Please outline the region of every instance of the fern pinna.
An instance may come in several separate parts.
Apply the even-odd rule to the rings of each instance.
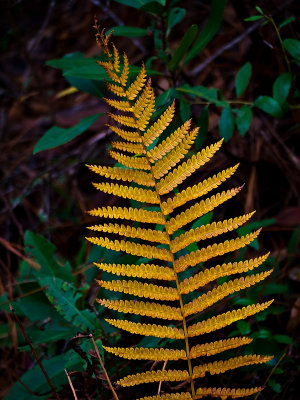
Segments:
[[[112,142],[111,155],[122,167],[88,166],[92,171],[102,176],[123,183],[101,182],[93,185],[101,191],[147,204],[138,208],[114,207],[102,207],[89,211],[91,215],[109,220],[126,220],[127,224],[111,222],[89,227],[92,231],[102,232],[100,236],[87,238],[91,243],[113,250],[128,253],[138,257],[134,265],[102,263],[95,264],[102,270],[112,274],[111,281],[100,280],[98,284],[108,290],[131,295],[134,299],[118,300],[98,299],[99,303],[109,309],[126,314],[124,319],[111,318],[106,321],[113,326],[131,333],[174,340],[174,348],[135,348],[105,347],[106,351],[126,359],[165,362],[162,368],[125,376],[118,383],[124,387],[153,382],[187,382],[181,384],[179,392],[146,396],[139,400],[174,399],[195,399],[210,397],[225,399],[249,396],[260,391],[262,387],[242,388],[202,387],[201,380],[205,375],[219,374],[244,366],[265,363],[273,357],[252,354],[240,355],[222,360],[206,362],[206,358],[250,343],[252,339],[245,337],[234,337],[224,340],[213,340],[206,342],[205,336],[266,309],[273,301],[268,301],[239,308],[193,322],[195,317],[227,296],[260,282],[270,274],[271,270],[225,281],[224,277],[238,274],[258,268],[266,259],[268,255],[244,261],[235,261],[205,268],[203,263],[214,258],[242,248],[257,238],[260,230],[234,239],[208,245],[191,251],[189,246],[234,230],[249,220],[253,213],[183,231],[185,227],[237,194],[241,188],[226,190],[199,201],[201,197],[215,189],[235,172],[237,166],[226,169],[191,187],[176,189],[194,172],[210,160],[219,149],[223,141],[216,143],[188,158],[188,152],[197,136],[198,128],[191,129],[191,121],[186,122],[163,140],[159,138],[170,125],[175,113],[175,103],[170,104],[156,122],[152,121],[155,105],[154,92],[143,65],[133,82],[129,84],[129,63],[126,54],[121,58],[117,49],[109,40],[110,36],[100,32],[97,25],[97,40],[108,60],[99,63],[106,71],[110,79],[107,87],[114,95],[114,99],[106,99],[107,103],[119,112],[109,114],[112,122],[107,126],[122,139]],[[145,323],[130,321],[130,314],[147,318]],[[186,301],[187,296],[200,289],[202,294],[190,301]],[[128,240],[115,240],[105,234],[116,234]],[[182,280],[183,271],[193,271]],[[139,227],[133,227],[131,221],[142,223]],[[150,261],[141,263],[139,257]],[[176,363],[180,363],[180,369],[176,368]],[[144,302],[140,298],[151,299]],[[123,277],[117,280],[115,275]],[[198,270],[191,269],[198,266]]]

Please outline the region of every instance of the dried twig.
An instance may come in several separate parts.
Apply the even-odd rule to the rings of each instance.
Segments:
[[[113,387],[109,377],[105,368],[102,360],[97,346],[92,334],[90,334],[89,337],[90,337],[92,341],[98,358],[101,366],[104,373],[109,386],[112,392],[115,399],[115,400],[119,400],[119,399]]]
[[[70,386],[75,400],[78,400],[76,393],[76,392],[73,385],[69,374],[67,370],[65,368],[64,370],[67,376],[68,380]]]
[[[25,330],[21,321],[15,312],[15,311],[10,303],[10,309],[12,313],[14,318],[18,324],[26,341],[28,344],[34,357],[35,358],[37,363],[41,369],[51,389],[57,400],[60,400],[60,398],[48,375],[41,362]]]

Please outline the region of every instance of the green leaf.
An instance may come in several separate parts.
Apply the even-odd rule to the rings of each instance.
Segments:
[[[272,336],[273,339],[279,343],[295,345],[295,343],[290,336],[282,334],[276,334]]]
[[[186,121],[186,120],[190,119],[191,115],[191,110],[189,102],[183,99],[181,99],[179,105],[179,111],[180,117],[182,121]]]
[[[242,136],[244,136],[248,130],[250,126],[252,118],[252,113],[251,108],[245,105],[238,109],[234,110],[237,115],[236,119],[236,123],[238,131],[240,132]]]
[[[67,382],[64,368],[72,369],[76,370],[81,368],[82,362],[81,358],[72,350],[70,350],[64,354],[61,354],[50,359],[42,359],[41,361],[51,381],[55,384],[55,388],[58,390]],[[21,381],[33,392],[39,393],[39,396],[34,396],[34,398],[42,400],[49,399],[49,394],[50,388],[43,373],[38,365],[36,363],[33,368],[24,373],[21,377]],[[6,394],[5,400],[32,400],[33,396],[20,382],[16,382],[12,387],[7,395]]]
[[[262,15],[264,15],[264,14],[262,10],[259,6],[257,6],[255,7],[258,12]]]
[[[248,322],[241,320],[236,323],[238,331],[241,333],[239,334],[245,335],[249,334],[251,331],[250,324]]]
[[[249,83],[252,73],[252,67],[250,62],[247,62],[241,67],[236,76],[235,85],[236,93],[237,97],[240,97],[246,89]]]
[[[292,80],[292,76],[291,74],[287,72],[280,75],[275,81],[273,85],[273,98],[278,101],[279,104],[282,105],[284,104],[288,96],[291,86]]]
[[[253,15],[255,16],[248,17],[244,19],[244,21],[249,22],[255,21],[259,20],[263,18],[263,16],[259,15]]]
[[[206,139],[208,131],[209,123],[209,121],[208,106],[204,107],[196,124],[196,125],[200,127],[197,137],[195,141],[195,147],[198,152],[201,148]]]
[[[197,34],[198,30],[198,29],[197,25],[193,25],[189,27],[189,28],[186,32],[181,40],[179,45],[176,50],[173,56],[168,65],[169,71],[174,72],[175,71],[179,63],[183,58],[189,48],[193,42]]]
[[[274,379],[272,378],[268,380],[268,386],[270,386],[274,392],[279,393],[281,392],[281,384]]]
[[[142,8],[145,5],[151,2],[157,2],[162,5],[165,5],[165,0],[114,0],[118,3],[132,7],[138,9]]]
[[[54,306],[58,313],[62,315],[65,320],[84,331],[94,331],[97,327],[99,330],[99,325],[92,311],[88,309],[81,310],[77,307],[76,303],[83,295],[77,291],[74,285],[59,278],[51,277],[42,277],[38,280],[42,286],[46,286],[45,293],[49,300]]]
[[[203,48],[208,44],[218,31],[222,21],[225,8],[226,4],[226,0],[212,0],[211,2],[210,13],[207,21],[195,44],[190,51],[185,59],[184,64],[185,64],[197,55],[198,55]]]
[[[283,44],[284,48],[288,51],[291,56],[298,60],[300,60],[300,41],[296,39],[290,38],[285,40],[284,39]]]
[[[234,132],[235,121],[234,120],[234,116],[231,108],[224,108],[221,114],[219,124],[219,129],[221,137],[223,137],[225,141],[228,141],[232,136]]]
[[[280,29],[285,26],[289,24],[290,23],[295,21],[295,17],[293,16],[290,17],[286,19],[282,22],[279,25],[279,29]]]
[[[98,118],[103,115],[103,113],[99,113],[84,118],[76,125],[72,127],[68,128],[63,128],[56,126],[52,127],[47,131],[45,133],[42,137],[36,144],[33,151],[33,154],[36,154],[40,152],[60,146],[72,140],[84,132],[93,125]]]
[[[146,4],[139,9],[150,14],[155,15],[160,15],[163,11],[163,5],[156,2],[152,0],[151,2]]]
[[[148,35],[148,30],[143,28],[128,26],[115,26],[111,28],[106,32],[108,33],[112,31],[114,36],[127,37],[142,37]]]
[[[43,237],[30,231],[25,231],[25,237],[24,242],[25,252],[28,257],[33,257],[40,264],[41,268],[37,275],[40,275],[58,277],[68,281],[73,281],[74,279],[70,266],[67,262],[64,266],[59,265],[55,259],[54,254],[56,247],[50,242]]]
[[[281,118],[283,114],[283,111],[280,104],[279,105],[278,101],[268,96],[259,96],[257,100],[255,101],[254,105],[272,116],[277,118]]]
[[[218,89],[214,88],[213,89],[209,89],[203,86],[196,86],[192,87],[187,84],[185,84],[175,89],[179,92],[182,92],[187,94],[191,96],[192,97],[199,97],[212,103],[216,105],[217,106],[226,107],[229,105],[223,100],[219,100],[218,97]]]
[[[171,8],[170,12],[168,14],[167,25],[166,36],[170,36],[169,35],[171,31],[174,26],[181,22],[184,17],[186,13],[186,11],[184,8],[174,7],[175,8]]]

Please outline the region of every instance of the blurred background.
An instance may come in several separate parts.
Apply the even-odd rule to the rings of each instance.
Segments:
[[[262,226],[264,230],[254,248],[260,253],[271,251],[270,263],[276,270],[268,281],[256,291],[251,291],[250,302],[254,302],[263,295],[277,299],[272,310],[257,322],[242,322],[235,327],[238,333],[251,335],[266,352],[275,355],[275,362],[262,372],[268,388],[258,397],[264,399],[299,399],[294,379],[299,375],[300,291],[299,245],[300,241],[300,146],[299,127],[300,4],[296,1],[181,0],[55,1],[1,0],[0,46],[1,50],[0,73],[0,181],[0,269],[0,341],[1,345],[0,380],[0,397],[8,399],[55,398],[54,390],[50,389],[9,307],[12,303],[61,399],[73,398],[63,368],[76,371],[72,378],[80,399],[112,398],[91,345],[75,336],[78,331],[101,330],[101,311],[94,303],[99,290],[94,280],[99,274],[91,263],[106,255],[89,246],[84,239],[86,226],[93,222],[85,212],[99,205],[119,205],[118,199],[96,192],[91,184],[94,177],[84,164],[113,164],[107,151],[112,134],[106,127],[107,117],[100,117],[108,109],[101,99],[106,94],[105,73],[95,62],[101,55],[94,38],[94,14],[103,28],[115,27],[114,40],[120,51],[126,51],[131,64],[138,66],[145,62],[158,97],[157,107],[160,111],[175,98],[179,123],[191,117],[200,128],[195,151],[224,137],[225,141],[212,167],[217,171],[237,163],[241,165],[229,185],[245,185],[238,197],[219,211],[218,218],[228,218],[256,209],[252,222],[239,235]],[[74,310],[67,315],[61,289],[49,281],[49,270],[57,272],[57,277],[68,284],[62,289],[74,306]],[[107,368],[113,381],[123,374],[124,362],[116,368],[113,359],[107,358]],[[85,312],[91,322],[99,316],[99,327],[79,320]],[[200,179],[211,175],[209,164],[202,169]],[[253,385],[265,383],[251,375]],[[120,333],[108,332],[117,341]],[[64,274],[59,270],[62,265],[66,266]]]

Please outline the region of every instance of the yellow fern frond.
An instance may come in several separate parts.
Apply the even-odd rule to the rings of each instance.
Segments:
[[[128,127],[134,128],[138,128],[136,121],[133,117],[117,114],[107,113],[112,119],[119,123]]]
[[[124,111],[127,112],[132,111],[132,108],[129,102],[127,101],[122,101],[113,99],[103,98],[104,101],[110,106],[115,108],[120,111]]]
[[[150,170],[150,165],[146,157],[140,156],[142,157],[138,157],[128,156],[123,154],[119,152],[113,151],[108,152],[110,153],[111,157],[118,161],[120,163],[129,168],[139,169],[144,170]]]
[[[149,78],[147,83],[144,87],[141,94],[133,106],[133,112],[136,118],[140,118],[144,110],[150,102],[154,95],[153,90],[151,86],[151,78],[150,80]]]
[[[172,198],[168,198],[167,201],[162,203],[162,208],[165,214],[169,214],[176,208],[184,204],[189,201],[196,199],[206,194],[210,191],[216,188],[223,182],[231,176],[235,172],[239,165],[239,163],[233,167],[227,169],[207,179],[200,183],[181,191]]]
[[[186,359],[186,352],[183,350],[179,350],[156,348],[131,348],[110,347],[102,346],[105,350],[116,355],[117,356],[128,359],[143,360],[163,361],[174,360]]]
[[[109,83],[108,82],[106,83],[108,88],[111,92],[119,97],[126,97],[126,92],[123,87],[118,85]]]
[[[248,317],[266,309],[272,304],[273,300],[263,303],[259,303],[228,312],[221,314],[200,322],[188,327],[188,333],[189,337],[192,337],[218,330],[235,322],[239,320],[244,319]]]
[[[112,147],[119,150],[125,151],[136,154],[144,154],[146,153],[144,148],[142,144],[137,143],[123,142],[111,142]]]
[[[144,64],[142,64],[141,69],[138,75],[135,80],[129,87],[127,90],[126,94],[128,99],[130,100],[134,100],[137,96],[144,86],[146,81],[146,72]]]
[[[185,162],[178,167],[174,169],[158,182],[157,187],[159,194],[163,195],[168,193],[182,182],[195,171],[203,165],[210,160],[210,159],[221,146],[223,139],[218,142],[204,149],[200,152],[193,156]]]
[[[181,235],[175,238],[170,244],[170,248],[173,253],[177,252],[186,247],[191,243],[198,242],[205,239],[214,237],[219,235],[236,229],[245,223],[253,216],[254,212],[232,219],[216,222],[210,224],[204,225],[195,229],[192,229]]]
[[[121,197],[126,199],[126,198],[146,203],[159,204],[159,199],[156,192],[150,189],[144,189],[135,187],[127,186],[111,183],[93,183],[93,186],[97,189],[102,191],[105,193],[113,194]]]
[[[153,113],[155,106],[155,98],[153,90],[152,91],[150,97],[149,104],[148,102],[140,116],[137,120],[137,124],[138,128],[141,132],[145,131],[146,128]]]
[[[108,308],[119,312],[128,313],[139,315],[148,316],[152,318],[158,318],[172,320],[177,320],[181,321],[183,318],[180,309],[162,304],[150,302],[146,302],[133,300],[116,300],[96,299],[100,304]]]
[[[120,71],[120,62],[119,53],[117,49],[113,43],[112,45],[113,49],[114,60],[114,64],[113,65],[114,69],[118,74]]]
[[[213,305],[222,299],[233,293],[234,293],[251,286],[265,279],[273,270],[267,271],[262,273],[244,277],[230,281],[218,286],[211,291],[204,294],[198,298],[184,305],[184,312],[185,316],[198,313]]]
[[[124,219],[131,220],[139,222],[143,222],[163,225],[165,221],[162,212],[144,210],[142,209],[135,209],[131,207],[128,208],[124,207],[113,207],[107,206],[109,207],[103,207],[95,209],[88,211],[89,215],[107,218]]]
[[[190,128],[191,124],[191,120],[188,120],[166,139],[161,143],[157,145],[152,149],[147,152],[147,155],[150,160],[154,162],[160,159],[166,154],[176,147],[182,140],[187,134]]]
[[[242,188],[234,188],[217,194],[210,197],[197,203],[186,210],[182,212],[175,217],[172,217],[166,224],[166,229],[169,234],[171,234],[185,225],[213,210],[218,206],[231,198],[237,194]],[[165,210],[162,208],[163,213],[165,214]]]
[[[113,64],[110,62],[97,61],[97,64],[103,67],[105,70],[109,78],[115,83],[120,83],[120,79],[118,75],[114,72],[113,71]]]
[[[174,116],[175,110],[175,102],[173,102],[159,118],[152,126],[148,128],[148,130],[144,133],[143,140],[144,145],[147,147],[168,127],[172,120]]]
[[[178,339],[184,339],[184,333],[183,329],[181,329],[160,325],[153,324],[137,323],[125,320],[105,319],[108,323],[120,329],[126,330],[131,333],[138,334],[146,336],[152,336],[161,338]]]
[[[239,249],[247,245],[257,238],[261,230],[260,228],[259,230],[241,237],[223,242],[218,244],[214,244],[190,253],[177,259],[174,264],[177,272],[181,272],[185,270],[190,266],[194,266],[200,263],[208,260],[214,257],[222,255]]]
[[[120,280],[108,281],[98,280],[98,284],[108,290],[112,291],[116,291],[128,294],[157,300],[161,300],[174,301],[179,299],[178,291],[174,288],[145,283],[134,281]]]
[[[128,58],[126,54],[127,53],[123,53],[123,68],[122,73],[120,77],[120,84],[124,87],[126,87],[128,81],[129,71],[129,65]]]
[[[166,156],[159,160],[154,164],[152,168],[152,172],[155,178],[158,179],[165,175],[168,171],[178,163],[187,153],[192,144],[193,144],[199,130],[199,128],[196,128],[190,132],[185,138],[183,138],[182,142],[169,152]]]
[[[153,179],[152,174],[143,171],[124,168],[112,167],[105,167],[93,165],[86,165],[90,170],[98,174],[107,178],[132,182],[136,183],[140,185],[151,187],[155,187],[155,182]]]
[[[192,400],[191,394],[188,392],[178,392],[180,393],[164,394],[156,395],[152,396],[148,396],[138,399],[139,400]]]
[[[105,224],[103,225],[96,225],[88,227],[88,229],[95,231],[105,232],[119,234],[120,236],[124,236],[133,238],[137,238],[145,240],[164,244],[168,244],[168,237],[166,233],[161,231],[154,230],[142,228],[136,228],[129,226],[122,225],[116,224]]]
[[[232,370],[244,366],[255,364],[261,364],[269,361],[274,357],[270,356],[250,355],[234,357],[228,360],[224,361],[216,361],[211,363],[203,364],[199,366],[194,367],[193,372],[193,378],[204,377],[206,372],[210,373],[211,375],[223,373],[229,370]]]
[[[175,381],[183,381],[189,378],[189,374],[188,371],[174,370],[160,370],[156,371],[149,371],[141,373],[134,375],[130,375],[124,378],[117,382],[119,384],[124,387],[139,385],[139,384],[155,382],[166,381],[170,382]]]
[[[135,132],[127,131],[109,124],[106,124],[111,130],[123,139],[132,142],[141,143],[142,141],[140,134],[137,132]]]
[[[208,283],[219,278],[239,273],[243,273],[258,267],[266,260],[269,254],[268,252],[267,254],[261,257],[253,259],[237,262],[231,263],[225,263],[209,269],[206,269],[191,277],[186,279],[180,283],[180,291],[183,293],[187,293],[187,290],[196,290],[200,287],[204,286]]]
[[[140,265],[132,264],[133,265],[127,264],[114,264],[98,263],[94,263],[97,267],[104,271],[118,275],[130,277],[134,277],[148,279],[157,279],[171,281],[175,280],[175,276],[173,268],[168,267],[164,267],[152,264],[138,264]]]
[[[253,339],[245,337],[235,337],[229,339],[212,342],[209,343],[199,344],[191,348],[189,356],[190,359],[218,354],[227,350],[235,348],[251,343]]]
[[[233,399],[249,396],[257,393],[262,391],[264,389],[261,387],[256,387],[254,388],[241,388],[237,389],[233,388],[200,388],[197,390],[195,399],[199,399],[204,397],[211,396],[209,397],[219,398],[222,400],[227,400],[229,397]]]
[[[94,237],[86,237],[86,239],[92,243],[106,248],[112,250],[119,251],[123,251],[127,253],[141,257],[154,258],[161,260],[168,261],[172,261],[172,257],[170,251],[166,249],[161,249],[154,246],[147,245],[135,243],[128,241],[120,240],[122,241],[114,240],[109,240],[108,238],[98,237],[100,238]]]

